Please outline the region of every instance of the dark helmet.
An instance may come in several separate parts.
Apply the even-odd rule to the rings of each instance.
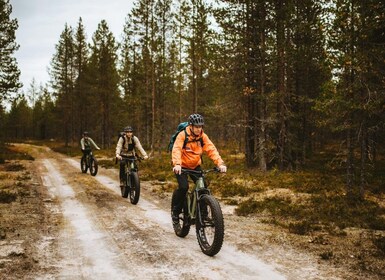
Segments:
[[[124,128],[124,132],[133,132],[133,128],[130,126],[128,126]]]
[[[83,134],[83,136],[88,136],[89,133],[86,131],[84,131]]]
[[[191,115],[190,115],[188,120],[189,124],[195,125],[199,125],[203,126],[204,125],[204,121],[203,117],[199,114],[193,114]]]

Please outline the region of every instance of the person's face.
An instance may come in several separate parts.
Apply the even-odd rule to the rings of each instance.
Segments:
[[[127,137],[131,138],[133,134],[133,132],[131,131],[127,131],[126,133]]]
[[[193,132],[195,135],[199,135],[200,134],[202,130],[202,126],[200,125],[194,125],[192,126]]]

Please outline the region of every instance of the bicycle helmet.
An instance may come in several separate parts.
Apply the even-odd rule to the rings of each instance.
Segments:
[[[84,131],[83,134],[83,136],[88,136],[89,133],[86,131]]]
[[[128,126],[124,128],[124,132],[133,132],[133,128],[130,126]]]
[[[199,114],[193,114],[191,115],[190,115],[188,120],[189,124],[194,125],[198,125],[202,126],[204,125],[204,121],[203,117]]]

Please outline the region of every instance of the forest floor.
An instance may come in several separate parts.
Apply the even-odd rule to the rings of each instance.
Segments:
[[[279,226],[266,223],[270,215],[265,212],[247,217],[237,216],[234,212],[235,207],[221,203],[225,222],[225,240],[221,251],[214,257],[205,256],[200,250],[193,227],[186,238],[178,238],[173,231],[169,214],[170,192],[159,192],[163,185],[154,181],[141,181],[142,190],[139,204],[133,205],[120,196],[117,170],[101,168],[95,177],[80,172],[79,157],[71,158],[54,152],[47,147],[19,144],[11,147],[17,153],[31,156],[35,160],[21,159],[6,160],[0,167],[0,279],[138,279],[258,279],[385,279],[385,261],[383,243],[375,243],[385,237],[385,232],[350,227],[343,230],[343,234],[332,234],[320,231],[302,235],[294,234]],[[288,190],[278,189],[279,195],[292,195]]]

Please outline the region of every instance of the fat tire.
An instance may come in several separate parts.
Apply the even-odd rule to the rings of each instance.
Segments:
[[[98,171],[98,164],[97,160],[93,157],[91,157],[90,162],[90,173],[92,176],[96,176],[96,175]]]
[[[203,253],[209,256],[213,256],[217,254],[220,250],[223,244],[224,234],[224,225],[223,216],[219,202],[211,195],[202,195],[198,204],[199,208],[207,207],[208,215],[210,219],[210,223],[203,221],[203,225],[201,222],[202,221],[201,217],[197,217],[196,222],[196,229],[197,239],[201,249]],[[208,230],[213,228],[214,232],[213,237],[208,237]],[[197,211],[197,214],[200,215],[201,211]]]
[[[121,185],[121,194],[123,198],[127,198],[129,194],[130,187],[129,186],[129,174],[125,174],[124,183],[122,187]]]
[[[177,236],[182,238],[186,237],[189,233],[191,225],[189,219],[188,215],[188,211],[187,202],[185,198],[183,209],[182,207],[182,211],[179,215],[179,223],[177,224],[173,224],[174,231]],[[171,207],[171,216],[172,214],[173,204]]]
[[[88,169],[88,167],[86,163],[86,159],[83,155],[80,162],[80,165],[82,173],[86,173]]]
[[[130,202],[135,205],[138,203],[140,195],[140,185],[139,176],[137,172],[132,172],[131,175],[131,187],[129,192],[130,198]]]

